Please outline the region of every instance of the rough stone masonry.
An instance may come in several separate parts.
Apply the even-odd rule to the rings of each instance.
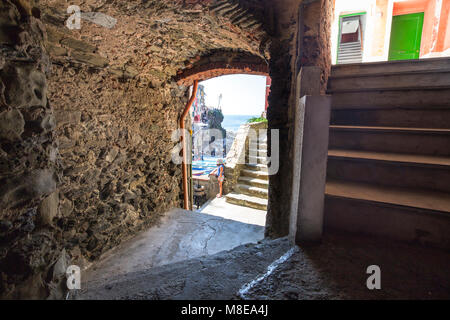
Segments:
[[[69,30],[64,23],[69,17],[66,0],[1,0],[0,8],[0,298],[62,298],[65,290],[64,272],[68,264],[88,265],[107,250],[155,223],[164,212],[181,205],[181,168],[171,162],[171,151],[176,143],[170,138],[187,100],[189,82],[180,82],[183,72],[198,69],[206,76],[223,74],[230,70],[259,73],[269,72],[275,81],[270,98],[269,127],[282,129],[281,160],[283,164],[279,174],[271,179],[271,195],[267,233],[272,236],[287,235],[285,207],[275,203],[286,203],[291,191],[280,194],[279,186],[289,185],[290,149],[289,135],[292,116],[288,110],[293,96],[292,81],[301,63],[327,62],[321,58],[326,45],[305,52],[305,60],[298,60],[298,13],[301,0],[281,1],[275,6],[269,1],[243,0],[217,1],[213,0],[165,1],[73,0],[71,4],[80,6],[82,12],[101,12],[117,20],[116,26],[109,29],[82,19],[80,29]],[[326,33],[326,24],[313,19],[315,25],[308,30],[306,40],[321,43]],[[331,0],[319,0],[319,6],[329,8]],[[207,72],[216,66],[221,72]]]

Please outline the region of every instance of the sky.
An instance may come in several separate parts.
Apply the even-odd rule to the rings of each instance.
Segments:
[[[264,76],[252,75],[228,75],[214,78],[199,83],[205,86],[205,91],[206,95],[205,102],[208,107],[217,107],[220,93],[222,95],[222,100],[221,104],[223,113],[225,115],[251,115],[260,116],[265,107],[266,77]]]

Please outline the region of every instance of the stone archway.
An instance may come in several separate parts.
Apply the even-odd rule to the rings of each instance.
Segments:
[[[189,63],[184,69],[177,72],[176,79],[178,84],[188,86],[192,84],[195,80],[202,81],[216,77],[225,75],[238,74],[263,75],[266,76],[269,74],[268,62],[259,56],[253,55],[246,52],[228,52],[215,52],[202,57],[197,57],[195,63]]]
[[[1,268],[0,296],[12,298],[62,297],[62,266],[72,263],[82,266],[98,258],[102,253],[151,225],[169,208],[180,206],[180,169],[170,161],[170,151],[175,144],[169,135],[177,126],[177,119],[188,98],[186,85],[197,75],[202,78],[225,72],[242,72],[269,73],[273,81],[268,110],[269,127],[280,129],[280,159],[282,163],[279,174],[271,178],[267,235],[275,237],[287,234],[290,191],[289,184],[292,169],[290,157],[293,103],[295,99],[295,80],[300,66],[306,62],[313,64],[323,56],[322,50],[310,50],[306,60],[299,58],[299,12],[301,0],[271,1],[248,0],[98,1],[73,1],[74,5],[79,4],[82,12],[100,12],[115,18],[117,22],[113,28],[102,27],[82,18],[80,30],[68,30],[64,24],[68,17],[66,3],[55,0],[39,0],[39,8],[33,8],[28,2],[5,0],[1,11],[11,13],[0,25],[3,37],[0,65],[1,121],[5,125],[11,117],[21,124],[17,133],[6,125],[6,135],[16,135],[13,144],[4,135],[1,142],[2,172],[1,236],[5,244],[0,254],[0,266],[13,266],[19,261],[23,269]],[[30,99],[22,106],[15,106],[8,97],[13,91],[13,79],[1,71],[21,64],[31,64],[34,72],[22,72],[20,84]],[[10,192],[20,191],[20,178],[23,171],[37,189],[28,190],[32,196],[11,207]],[[307,47],[321,31],[317,16],[321,16],[320,6],[332,0],[319,0],[319,8],[310,11],[314,26],[304,38]],[[208,61],[215,52],[228,52],[230,60]],[[184,79],[188,82],[177,84],[178,70],[185,70]],[[38,87],[47,88],[40,80],[46,79],[49,90],[33,90]],[[18,34],[13,40],[6,35],[12,30]],[[24,81],[35,74],[40,74],[31,81]]]

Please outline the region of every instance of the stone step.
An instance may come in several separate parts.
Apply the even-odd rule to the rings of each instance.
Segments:
[[[346,43],[341,43],[339,46],[339,48],[361,48],[361,43],[359,42],[348,42]]]
[[[360,63],[362,62],[362,58],[361,56],[359,57],[341,58],[339,58],[338,63],[342,65],[343,64],[349,64]]]
[[[342,66],[336,65],[332,67],[332,73],[334,77],[347,76],[369,75],[380,74],[384,74],[404,72],[415,72],[435,70],[435,71],[448,70],[450,71],[450,58],[431,58],[433,59],[406,60],[383,62],[376,62]]]
[[[231,14],[238,10],[239,4],[240,3],[231,4],[230,2],[229,6],[223,7],[219,9],[219,8],[212,9],[212,11],[218,13],[216,14],[221,15],[223,16],[226,14]]]
[[[212,4],[210,7],[210,9],[212,12],[216,12],[221,10],[235,6],[235,4],[234,3],[226,2],[217,2],[216,4]]]
[[[362,53],[360,49],[356,48],[357,49],[348,49],[341,51],[339,51],[339,59],[341,59],[351,57],[357,57],[362,58]]]
[[[450,227],[450,194],[419,189],[380,186],[378,185],[335,180],[327,180],[324,213],[324,228],[357,233],[386,237],[404,241],[422,241],[446,248],[450,245],[450,235],[448,231]]]
[[[268,172],[264,171],[258,171],[254,170],[242,169],[241,172],[241,177],[248,177],[255,178],[263,180],[268,180],[269,177]]]
[[[267,150],[268,148],[267,143],[263,143],[261,142],[259,143],[250,143],[249,145],[249,149],[256,150]]]
[[[268,160],[267,157],[263,156],[255,157],[249,156],[248,159],[249,163],[252,164],[260,164],[267,165]]]
[[[248,154],[249,155],[253,155],[262,156],[266,157],[267,155],[267,149],[257,150],[259,149],[250,148]]]
[[[346,55],[340,55],[338,61],[339,64],[355,63],[355,61],[362,61],[362,54],[354,53]]]
[[[243,194],[247,195],[264,199],[268,199],[268,189],[250,186],[246,184],[237,184],[234,191],[237,193]]]
[[[246,169],[257,171],[267,172],[268,170],[268,169],[267,165],[263,164],[254,164],[246,163],[245,166]]]
[[[344,48],[342,45],[339,49],[339,55],[342,55],[340,54],[345,53],[351,51],[357,51],[361,52],[361,45],[357,44],[356,45],[346,46]]]
[[[328,91],[332,93],[337,92],[373,91],[386,90],[401,90],[422,89],[445,88],[450,88],[450,71],[433,70],[433,71],[408,72],[396,73],[386,73],[371,75],[357,75],[336,77],[333,74],[330,78],[328,85]]]
[[[374,152],[349,150],[337,150],[329,150],[328,155],[327,177],[329,179],[369,183],[388,186],[399,187],[421,188],[426,189],[443,192],[450,192],[450,157],[440,157],[424,155],[406,154]]]
[[[237,193],[233,192],[234,193],[230,193],[225,196],[227,202],[229,203],[238,205],[252,208],[262,210],[267,210],[267,206],[269,200],[260,198]]]
[[[343,149],[395,153],[401,153],[440,156],[450,156],[450,129],[403,128],[399,127],[383,127],[361,126],[346,126],[330,125],[329,149]]]
[[[410,109],[426,109],[433,108],[440,109],[450,107],[450,89],[435,89],[431,90],[389,90],[371,91],[349,92],[335,92],[332,96],[332,110],[343,109],[361,110],[374,109],[393,109],[397,108]]]
[[[269,184],[268,180],[254,178],[246,176],[240,176],[238,179],[238,183],[240,184],[244,184],[255,187],[261,188],[268,189]]]
[[[407,127],[435,128],[450,129],[450,108],[437,109],[437,108],[410,109],[402,108],[393,108],[391,109],[346,109],[332,110],[331,115],[331,125],[365,126]]]

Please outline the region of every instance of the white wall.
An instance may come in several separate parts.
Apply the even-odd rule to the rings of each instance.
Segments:
[[[392,13],[394,0],[389,0],[388,9],[388,14],[389,14],[386,25],[386,33],[383,56],[373,57],[371,56],[373,39],[377,31],[375,28],[375,19],[377,18],[376,7],[376,0],[360,0],[356,1],[352,0],[336,0],[335,7],[335,15],[331,33],[332,39],[332,63],[336,64],[337,57],[339,25],[339,17],[342,15],[362,12],[366,12],[366,22],[363,47],[364,47],[363,58],[363,62],[383,61],[387,61],[389,48],[390,33],[392,22]]]

